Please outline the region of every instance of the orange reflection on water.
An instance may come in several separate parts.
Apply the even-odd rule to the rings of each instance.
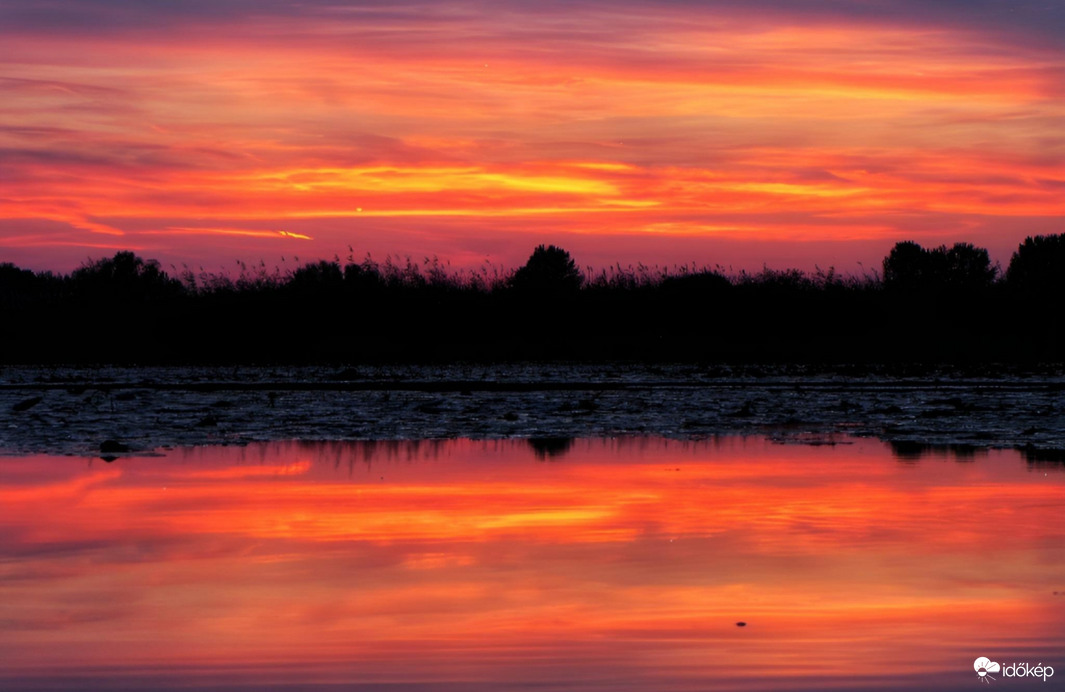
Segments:
[[[277,444],[173,451],[162,457],[102,462],[60,458],[0,459],[0,683],[100,689],[164,670],[181,684],[397,683],[400,689],[466,689],[478,681],[498,690],[536,683],[551,689],[855,688],[905,685],[968,688],[975,682],[971,662],[978,655],[1062,665],[1065,623],[1065,475],[1058,469],[1031,469],[1014,453],[992,452],[968,462],[938,458],[903,464],[871,440],[832,447],[784,446],[747,438],[688,443],[642,439],[530,445],[522,441],[493,442]]]

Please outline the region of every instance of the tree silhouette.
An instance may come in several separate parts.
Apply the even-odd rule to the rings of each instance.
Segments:
[[[917,287],[927,282],[930,268],[926,252],[917,242],[905,241],[895,245],[883,262],[883,279],[886,287],[898,287],[902,288]]]
[[[22,269],[11,263],[0,263],[0,291],[5,293],[9,292],[25,292],[31,290],[37,282],[37,275],[30,270]]]
[[[525,265],[516,271],[511,280],[512,287],[523,292],[557,295],[577,292],[584,280],[574,261],[567,251],[553,245],[540,245],[534,251]]]
[[[991,264],[988,251],[968,243],[957,243],[949,249],[944,245],[931,249],[924,249],[914,241],[897,242],[883,262],[885,288],[893,289],[914,290],[944,290],[971,291],[985,289],[994,281],[997,271]]]
[[[991,265],[989,254],[986,249],[976,247],[969,243],[957,243],[944,253],[945,259],[945,267],[943,281],[948,287],[963,290],[980,290],[989,287],[994,280],[997,273],[996,268]],[[945,247],[937,248],[936,253],[942,252]]]
[[[1027,237],[1013,254],[1006,273],[1006,281],[1009,286],[1023,291],[1065,293],[1065,233],[1055,235]]]
[[[78,291],[98,298],[147,300],[180,294],[183,289],[180,283],[166,275],[155,260],[145,260],[128,251],[120,251],[112,258],[104,258],[87,264],[74,271],[71,278]]]

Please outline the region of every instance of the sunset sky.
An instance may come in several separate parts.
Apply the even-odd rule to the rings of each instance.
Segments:
[[[162,262],[228,269],[237,260],[278,264],[337,256],[435,255],[454,266],[519,265],[537,243],[556,243],[571,251],[581,265],[691,263],[741,268],[830,265],[849,273],[876,266],[895,241],[909,239],[928,244],[974,241],[1003,263],[1026,234],[1065,232],[1065,6],[1062,0],[778,0],[774,2],[587,0],[414,1],[262,0],[0,0],[0,259],[36,269],[69,270],[87,259],[128,249]]]

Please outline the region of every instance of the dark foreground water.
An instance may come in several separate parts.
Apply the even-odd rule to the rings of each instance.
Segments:
[[[762,434],[778,440],[817,441],[840,434],[874,437],[912,450],[922,445],[1020,449],[1033,461],[1065,460],[1065,372],[1060,365],[1041,367],[846,366],[755,366],[526,363],[489,365],[319,367],[281,368],[244,366],[233,368],[158,367],[0,368],[0,453],[92,454],[109,440],[138,453],[166,446],[236,444],[283,439],[350,440],[470,438],[659,436],[690,441],[732,434]]]
[[[609,440],[455,441],[428,443],[276,443],[172,450],[159,457],[115,460],[34,456],[0,459],[0,690],[349,690],[405,692],[475,690],[606,690],[981,689],[973,661],[982,656],[1000,664],[995,689],[1060,689],[1065,671],[1065,471],[1061,465],[1030,463],[1013,451],[897,456],[882,442],[852,439],[833,446],[778,445],[761,438],[720,438],[698,442],[634,438]],[[1018,663],[1054,668],[1048,679],[1016,676]]]

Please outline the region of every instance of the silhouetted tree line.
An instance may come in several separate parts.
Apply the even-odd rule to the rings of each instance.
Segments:
[[[435,261],[314,261],[287,273],[241,264],[237,276],[174,269],[172,277],[156,262],[125,252],[87,263],[70,274],[37,273],[0,263],[0,357],[3,363],[175,363],[421,361],[549,359],[683,361],[917,362],[1061,361],[1065,356],[1060,314],[1065,291],[1065,234],[1027,238],[1013,255],[1005,273],[991,263],[987,250],[965,243],[926,249],[913,242],[898,242],[883,261],[883,271],[845,277],[833,271],[770,270],[727,276],[720,268],[631,266],[582,271],[566,251],[550,245],[537,247],[525,265],[515,271],[454,271]]]

